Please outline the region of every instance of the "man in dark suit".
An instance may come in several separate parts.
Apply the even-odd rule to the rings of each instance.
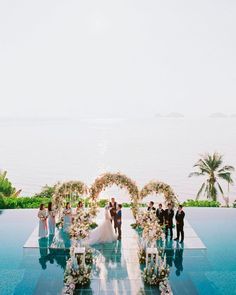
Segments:
[[[178,210],[176,213],[175,217],[176,221],[177,235],[177,239],[176,237],[175,241],[179,241],[180,236],[181,234],[181,239],[180,243],[183,243],[184,239],[184,222],[185,212],[183,210],[182,205],[179,205]]]
[[[154,202],[152,201],[151,200],[147,209],[147,211],[153,211],[151,210],[155,211],[156,210],[154,206]]]
[[[120,204],[118,204],[118,209],[116,213],[117,213],[116,216],[117,214],[116,224],[117,222],[118,236],[118,240],[121,240],[121,233],[122,217],[122,205]]]
[[[111,222],[114,222],[114,227],[116,233],[117,230],[116,216],[117,214],[116,215],[117,208],[117,204],[115,200],[115,198],[111,198],[111,202],[109,202],[110,213],[112,220],[111,218]]]
[[[158,223],[162,226],[164,222],[164,218],[165,212],[163,208],[162,210],[162,204],[159,204],[159,207],[156,211],[156,215],[158,219]]]
[[[168,231],[170,231],[170,238],[172,241],[173,237],[173,223],[174,211],[172,207],[172,204],[170,203],[168,203],[168,207],[165,211],[165,235],[167,240],[168,235]]]

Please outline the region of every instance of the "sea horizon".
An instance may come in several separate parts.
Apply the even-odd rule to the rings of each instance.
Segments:
[[[201,154],[214,152],[216,151],[224,155],[224,163],[236,166],[236,162],[234,158],[234,151],[236,147],[236,141],[234,136],[236,129],[228,114],[228,119],[224,118],[198,117],[145,117],[134,118],[120,117],[111,118],[107,117],[94,118],[58,117],[32,117],[0,118],[0,131],[4,140],[0,148],[1,156],[0,169],[8,171],[8,176],[17,189],[22,189],[21,196],[30,196],[40,191],[44,185],[53,185],[59,181],[82,180],[88,185],[92,184],[96,177],[105,172],[122,172],[134,180],[140,188],[150,180],[155,179],[169,184],[178,196],[180,201],[195,197],[203,179],[188,178],[189,173],[193,171],[193,166]],[[112,187],[101,194],[101,198],[114,195],[124,202],[129,200],[125,192]],[[235,185],[230,190],[230,203],[236,198]],[[224,187],[227,197],[227,186]],[[219,199],[223,204],[223,199]]]

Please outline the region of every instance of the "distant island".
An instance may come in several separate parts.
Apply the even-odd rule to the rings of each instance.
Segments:
[[[163,117],[162,114],[158,113],[156,113],[155,116],[155,118],[162,118]]]
[[[210,118],[228,118],[228,116],[227,115],[223,113],[218,112],[216,113],[212,113],[210,116]]]
[[[184,115],[180,113],[174,112],[164,115],[160,114],[161,113],[157,113],[153,116],[156,118],[184,118]]]
[[[184,118],[184,115],[180,113],[177,112],[173,112],[168,114],[164,117],[171,118]]]

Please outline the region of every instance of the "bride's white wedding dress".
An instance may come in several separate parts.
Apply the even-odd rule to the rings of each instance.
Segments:
[[[105,218],[104,222],[91,232],[89,238],[88,243],[91,245],[101,243],[109,243],[117,240],[117,237],[114,231],[111,221],[111,216],[108,208],[106,208],[105,211]]]

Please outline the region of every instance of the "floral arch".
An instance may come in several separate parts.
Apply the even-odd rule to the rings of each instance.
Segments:
[[[167,184],[162,182],[156,181],[151,181],[145,185],[142,189],[140,193],[140,200],[141,200],[151,194],[154,193],[158,194],[161,193],[164,195],[165,201],[166,204],[171,203],[175,206],[178,201],[176,196],[174,192],[171,187]]]
[[[108,187],[110,187],[115,184],[116,185],[121,188],[121,189],[126,188],[130,196],[131,200],[131,208],[134,215],[135,216],[136,216],[138,208],[139,200],[139,191],[137,186],[136,183],[125,175],[118,172],[119,173],[106,173],[97,178],[93,184],[90,189],[90,196],[91,200],[96,201],[100,193]]]
[[[67,181],[69,182],[59,183],[56,187],[54,195],[53,193],[52,201],[55,207],[55,210],[60,214],[65,204],[64,204],[67,197],[70,197],[70,199],[74,199],[80,197],[78,196],[84,195],[88,193],[88,187],[81,181]]]

